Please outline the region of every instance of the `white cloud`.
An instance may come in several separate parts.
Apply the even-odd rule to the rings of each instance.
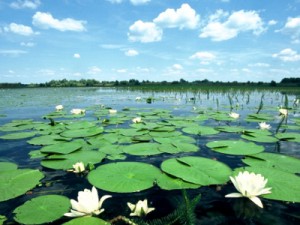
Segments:
[[[86,23],[86,21],[79,20],[75,20],[71,18],[67,18],[60,20],[57,19],[53,17],[50,13],[36,12],[33,17],[33,19],[32,23],[36,26],[43,29],[47,29],[51,28],[56,29],[60,31],[74,31],[79,32],[84,31],[86,30],[84,26]]]
[[[17,57],[23,54],[26,54],[27,52],[28,51],[18,50],[0,50],[0,55],[15,57]]]
[[[9,70],[8,73],[10,74],[14,74],[16,72],[13,70]]]
[[[130,0],[130,2],[134,5],[140,5],[145,4],[151,1],[152,0]]]
[[[274,20],[270,20],[268,23],[268,25],[273,26],[271,25],[276,25],[277,23],[278,22]]]
[[[11,7],[15,9],[20,9],[25,8],[36,9],[41,4],[40,0],[18,0],[13,2],[10,4],[10,8]]]
[[[182,65],[178,64],[173,64],[172,67],[173,70],[182,70],[183,69]]]
[[[102,72],[102,71],[99,67],[95,66],[93,66],[89,68],[87,74],[94,75],[96,75]]]
[[[140,20],[139,20],[129,27],[129,33],[127,34],[130,41],[136,42],[140,42],[139,41],[144,43],[160,41],[162,37],[163,32],[161,28],[155,25],[157,24],[150,22],[144,22]]]
[[[182,4],[180,8],[175,10],[176,9],[170,9],[170,8],[163,12],[158,15],[153,21],[153,22],[162,27],[172,28],[176,28],[177,27],[180,29],[185,29],[183,28],[189,29],[193,29],[197,28],[198,25],[200,20],[200,16],[195,13],[197,12],[193,9],[187,4]]]
[[[139,54],[139,52],[133,49],[130,49],[126,51],[125,54],[127,56],[135,56]]]
[[[214,41],[222,41],[230,39],[236,37],[239,33],[243,32],[252,31],[254,35],[258,35],[262,33],[265,29],[263,27],[263,22],[259,15],[256,11],[246,11],[242,10],[234,12],[230,15],[226,12],[221,11],[223,10],[219,10],[211,16],[208,24],[203,28],[199,37],[204,38],[210,38]],[[225,18],[227,19],[222,22]]]
[[[121,73],[127,73],[127,69],[117,69],[116,72]]]
[[[255,64],[250,64],[247,66],[254,67],[258,67],[263,68],[270,67],[270,64],[264,63],[253,63]]]
[[[79,53],[74,53],[73,57],[78,59],[79,58],[81,57]]]
[[[106,0],[109,1],[109,2],[114,4],[115,3],[119,4],[123,2],[123,0]]]
[[[31,27],[20,24],[12,23],[10,23],[9,26],[4,27],[4,30],[7,32],[11,32],[19,35],[28,36],[33,35],[34,33]]]
[[[297,53],[297,51],[295,51],[289,48],[285,48],[287,49],[284,49],[278,53],[272,55],[272,57],[277,58],[278,58],[283,61],[286,62],[293,62],[300,61],[300,54]]]
[[[215,59],[216,57],[213,53],[202,51],[204,52],[197,52],[190,57],[192,59],[198,59],[205,62],[210,61]]]
[[[20,45],[26,47],[34,47],[35,45],[35,43],[31,42],[21,42]]]
[[[283,29],[280,30],[281,32],[286,34],[291,35],[292,40],[297,43],[299,43],[300,41],[300,17],[294,17],[296,18],[289,17]]]

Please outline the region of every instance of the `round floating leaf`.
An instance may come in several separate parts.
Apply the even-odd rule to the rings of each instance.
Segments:
[[[168,175],[163,173],[157,180],[157,184],[161,189],[168,190],[185,189],[195,189],[201,187],[201,185],[190,183],[178,178],[176,178],[169,176]]]
[[[276,134],[276,137],[282,141],[300,142],[300,133],[295,133],[290,132],[286,133],[280,133]]]
[[[260,174],[265,177],[268,181],[266,185],[266,187],[272,187],[271,192],[272,193],[260,196],[269,199],[285,201],[295,202],[299,203],[300,201],[299,186],[300,188],[300,177],[294,174],[271,168],[255,166],[256,167],[250,167],[240,168],[236,170],[234,174],[238,174],[238,171],[244,170],[258,174]]]
[[[223,184],[229,180],[229,177],[232,171],[228,166],[220,162],[213,160],[205,158],[199,157],[195,157],[189,156],[191,157],[186,157],[169,159],[165,161],[161,164],[161,169],[165,172],[171,175],[182,179],[185,181],[196,184],[201,185]]]
[[[58,135],[54,134],[55,135],[46,135],[33,138],[30,140],[26,142],[33,145],[50,145],[60,143],[67,141],[68,141],[72,140],[68,138],[64,138]]]
[[[267,114],[249,114],[249,116],[248,114],[246,119],[245,117],[245,121],[250,122],[264,122],[271,121],[275,118],[271,115]]]
[[[81,151],[74,152],[67,155],[52,155],[46,159],[42,160],[41,163],[42,166],[52,169],[61,169],[66,170],[72,168],[73,165],[78,162],[82,162],[86,165],[89,163],[93,164],[101,162],[105,156],[106,155],[102,153],[97,151],[85,150],[79,150]]]
[[[111,224],[99,218],[93,217],[79,217],[81,218],[72,219],[71,221],[61,224],[64,225],[109,225]]]
[[[168,143],[170,144],[176,142],[181,143],[179,142],[184,143],[195,143],[196,141],[195,139],[189,136],[179,135],[181,136],[172,137],[168,138],[162,137],[156,137],[153,139],[157,142],[162,143]]]
[[[64,215],[64,213],[68,212],[70,207],[70,200],[66,197],[58,195],[46,195],[44,196],[37,197],[26,202],[14,210],[15,215],[14,219],[18,222],[22,224],[41,224],[48,223],[54,221],[58,219]]]
[[[67,129],[71,130],[84,129],[92,127],[94,127],[96,124],[92,122],[86,121],[76,121],[78,122],[73,122],[68,124],[66,127]]]
[[[35,136],[36,134],[36,132],[32,131],[30,132],[24,132],[12,133],[1,136],[0,135],[0,139],[13,140],[19,139],[23,139]]]
[[[0,173],[6,171],[12,170],[16,170],[18,167],[18,165],[14,163],[10,162],[0,162]]]
[[[15,170],[11,170],[0,172],[0,201],[3,201],[14,198],[23,194],[35,187],[44,176],[39,170],[25,169],[17,169]]]
[[[218,130],[222,132],[234,133],[238,133],[242,132],[245,128],[237,126],[220,126],[216,128]]]
[[[206,126],[202,126],[194,125],[192,126],[186,127],[181,130],[185,132],[186,133],[191,134],[204,136],[207,135],[212,135],[217,134],[220,132],[211,127]]]
[[[62,143],[46,146],[40,149],[41,152],[44,153],[68,154],[77,150],[81,148],[83,146],[77,142],[65,142],[63,143]]]
[[[93,185],[101,189],[112,192],[122,193],[126,193],[137,192],[150,188],[154,185],[156,179],[160,176],[161,172],[158,168],[150,164],[143,163],[137,162],[117,162],[103,165],[94,170],[89,173],[88,178],[89,182]]]
[[[264,147],[256,144],[252,142],[248,142],[237,140],[223,140],[219,141],[213,141],[206,144],[206,146],[210,148],[214,151],[219,152],[224,154],[239,155],[250,155],[259,153],[263,151],[264,151]]]
[[[154,155],[161,154],[161,152],[159,149],[159,147],[160,145],[156,143],[137,143],[139,144],[134,144],[126,146],[123,149],[124,152],[128,154],[135,155],[147,156],[148,155]]]
[[[89,128],[81,129],[67,130],[61,133],[60,135],[64,137],[71,138],[89,137],[97,135],[101,133],[103,133],[104,129],[103,127],[91,127]]]
[[[255,167],[259,166],[264,167],[273,168],[284,171],[292,173],[299,173],[300,171],[300,159],[293,157],[281,154],[269,153],[260,153],[246,158],[242,160],[245,163],[250,166]]]

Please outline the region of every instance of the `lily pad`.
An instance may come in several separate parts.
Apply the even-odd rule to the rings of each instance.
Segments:
[[[239,155],[250,155],[259,153],[263,151],[264,151],[264,147],[256,144],[252,142],[247,142],[239,140],[222,140],[218,141],[213,141],[206,144],[206,146],[210,148],[214,151],[219,152],[224,154]]]
[[[63,225],[109,225],[111,224],[99,218],[93,217],[79,217],[81,218],[72,219],[72,220],[62,224]]]
[[[218,134],[219,132],[219,131],[214,129],[214,128],[206,126],[191,125],[193,126],[186,127],[181,130],[185,132],[186,133],[191,134],[204,136],[207,135],[211,135]]]
[[[139,162],[119,162],[115,163],[111,163],[100,166],[96,169],[90,172],[88,176],[88,181],[93,185],[100,189],[112,192],[123,193],[139,192],[143,190],[151,188],[154,184],[156,179],[160,176],[161,172],[158,168],[150,164],[143,163]]]
[[[42,153],[64,154],[68,154],[77,150],[81,148],[81,144],[80,144],[77,142],[66,142],[62,143],[51,145],[46,146],[40,149],[40,150]]]
[[[66,170],[72,168],[73,165],[78,162],[82,162],[86,165],[89,163],[93,164],[101,162],[105,156],[106,155],[102,153],[97,151],[85,150],[81,150],[69,154],[67,155],[52,155],[48,157],[49,158],[41,160],[41,165],[47,168],[54,169],[61,169]]]
[[[201,187],[201,185],[187,182],[181,179],[172,177],[164,173],[157,179],[157,184],[161,189],[168,190],[185,189],[196,189]]]
[[[126,146],[123,149],[124,152],[128,154],[135,155],[146,156],[150,155],[154,155],[161,154],[161,150],[160,152],[159,147],[160,145],[157,143],[137,143],[139,144],[134,144]]]
[[[64,137],[71,138],[89,137],[97,135],[101,133],[103,133],[104,129],[103,127],[91,127],[89,128],[81,129],[67,130],[61,133],[60,135]]]
[[[55,134],[53,135],[45,135],[33,138],[27,141],[29,144],[36,145],[50,145],[72,140],[69,138],[65,138]]]
[[[18,165],[14,163],[10,162],[0,162],[0,171],[1,171],[0,173],[6,171],[12,170],[16,170],[18,167]]]
[[[12,170],[4,171],[0,172],[0,201],[3,201],[14,198],[23,194],[35,187],[44,176],[43,173],[38,170],[26,169],[15,169],[17,170]]]
[[[262,195],[261,197],[269,199],[278,200],[284,201],[295,202],[299,203],[300,201],[299,189],[300,185],[300,177],[294,174],[272,168],[256,166],[254,167],[250,166],[252,167],[239,168],[235,170],[235,175],[239,171],[244,170],[258,174],[260,174],[265,177],[268,181],[266,185],[267,187],[271,187],[272,189],[270,194]]]
[[[286,133],[280,133],[276,134],[276,137],[282,141],[298,142],[299,144],[300,140],[300,133],[295,133],[290,132]]]
[[[19,139],[23,139],[35,136],[36,134],[36,132],[32,131],[30,132],[22,132],[12,133],[0,136],[0,139],[13,140]]]
[[[62,217],[65,213],[69,211],[70,206],[70,201],[67,197],[58,195],[46,195],[44,196],[40,196],[30,200],[25,203],[14,210],[15,215],[14,219],[18,222],[22,224],[42,224],[51,222],[56,220]]]
[[[263,152],[252,156],[246,157],[245,159],[241,160],[248,165],[254,167],[260,166],[261,167],[275,168],[276,169],[292,173],[300,173],[300,159],[282,154],[268,153]]]
[[[232,171],[227,165],[217,161],[201,157],[188,156],[188,157],[177,158],[169,159],[165,161],[161,164],[161,169],[168,174],[179,178],[187,182],[188,182],[204,186],[206,185],[219,184],[223,184],[227,182]]]

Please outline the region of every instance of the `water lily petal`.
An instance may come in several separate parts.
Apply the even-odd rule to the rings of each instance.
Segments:
[[[255,196],[255,197],[248,198],[258,206],[261,208],[263,208],[263,205],[261,201],[258,197]]]
[[[112,197],[111,195],[105,195],[103,196],[102,196],[98,204],[98,208],[102,208],[102,205],[105,200]],[[104,212],[104,209],[103,210]]]
[[[235,198],[242,197],[244,196],[240,193],[233,193],[225,195],[225,197],[232,197]]]
[[[77,217],[87,215],[85,213],[79,212],[71,209],[71,212],[69,213],[65,213],[64,216],[71,217]]]

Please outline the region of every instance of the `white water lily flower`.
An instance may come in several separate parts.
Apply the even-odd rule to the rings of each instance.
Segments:
[[[239,172],[237,176],[233,178],[233,177],[230,176],[230,178],[235,187],[239,192],[240,193],[232,193],[225,196],[226,197],[246,197],[248,198],[257,205],[262,208],[263,208],[262,202],[261,201],[257,196],[271,193],[271,188],[267,188],[265,187],[268,180],[264,178],[261,174],[250,173],[247,171],[243,171],[245,172]]]
[[[57,111],[61,111],[63,109],[63,105],[58,105],[55,107]]]
[[[73,167],[73,172],[76,173],[80,173],[84,171],[85,171],[85,167],[83,162],[78,162],[74,164]]]
[[[283,108],[282,108],[280,109],[279,110],[281,116],[282,114],[285,118],[288,114],[288,110]]]
[[[141,123],[142,121],[141,117],[137,117],[131,120],[133,121],[131,122],[136,123]]]
[[[85,110],[83,109],[73,109],[72,108],[71,113],[76,115],[80,114],[84,114],[85,112]]]
[[[135,97],[137,98],[134,100],[139,101],[141,100],[141,97]]]
[[[148,205],[147,199],[146,199],[143,201],[140,200],[136,203],[138,204],[133,204],[128,202],[127,204],[131,211],[130,216],[137,216],[141,217],[146,215],[152,211],[156,209],[154,208],[149,208]]]
[[[267,122],[263,122],[259,123],[259,125],[260,129],[265,130],[269,130],[271,127],[271,125],[266,123]]]
[[[109,113],[112,114],[116,114],[117,112],[117,110],[113,109],[109,109]]]
[[[104,211],[104,210],[105,209],[101,208],[104,201],[108,198],[113,197],[109,195],[105,195],[101,197],[100,202],[99,199],[97,190],[93,185],[92,190],[86,189],[83,190],[85,191],[79,191],[78,194],[78,201],[76,201],[72,199],[70,200],[71,204],[72,207],[71,212],[63,214],[66,216],[71,217],[76,217],[88,215],[98,215]]]
[[[229,114],[230,117],[236,119],[240,117],[240,115],[238,113],[232,112]]]

